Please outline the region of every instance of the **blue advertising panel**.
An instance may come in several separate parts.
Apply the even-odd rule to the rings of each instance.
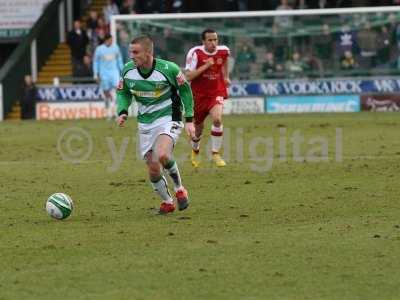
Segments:
[[[400,79],[392,77],[391,78],[377,79],[373,79],[369,78],[365,79],[326,79],[310,80],[306,79],[298,80],[271,80],[252,82],[233,82],[229,89],[229,94],[231,97],[242,96],[261,96],[259,95],[270,96],[297,95],[345,95],[352,94],[375,93],[393,93],[400,92]]]
[[[353,95],[340,95],[338,96],[294,96],[272,97],[267,97],[266,102],[266,113],[297,113],[320,112],[360,112],[360,100],[359,96]]]
[[[38,86],[38,94],[39,98],[38,101],[45,102],[63,102],[96,101],[100,101],[104,98],[101,90],[98,85],[94,84],[70,84],[72,85],[60,86],[54,86],[48,85]]]
[[[332,79],[310,80],[306,79],[296,80],[269,80],[253,82],[233,82],[229,88],[229,97],[235,97],[258,96],[289,96],[294,95],[298,96],[315,95],[324,95],[377,94],[393,94],[400,93],[400,79],[393,77],[388,78],[378,79],[365,78],[367,79]],[[56,101],[95,101],[103,98],[101,92],[97,84],[72,84],[58,87],[50,85],[38,86],[39,97],[39,101],[51,102]]]

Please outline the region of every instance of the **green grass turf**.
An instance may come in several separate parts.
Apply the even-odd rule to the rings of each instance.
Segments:
[[[136,121],[130,119],[126,128],[121,129],[103,120],[43,122],[3,122],[0,127],[0,299],[297,299],[400,299],[400,210],[399,193],[400,141],[399,137],[400,119],[398,114],[334,114],[231,116],[225,118],[227,150],[230,161],[226,168],[216,170],[204,155],[202,168],[194,172],[188,160],[189,147],[183,134],[176,150],[184,182],[190,193],[192,201],[189,210],[166,216],[155,216],[153,210],[160,203],[148,184],[144,163],[134,157]],[[69,127],[78,127],[91,134],[94,150],[85,162],[74,164],[61,160],[56,144],[61,133]],[[290,136],[296,129],[306,138],[301,153],[311,152],[310,139],[318,136],[326,139],[329,149],[329,160],[320,162],[293,162]],[[75,200],[75,209],[69,220],[57,221],[47,216],[44,207],[47,197],[54,192],[65,192]],[[118,153],[125,141],[126,154],[120,167],[114,172],[107,137],[112,139]],[[266,167],[264,142],[269,136],[274,144],[273,165],[267,173],[254,170]],[[342,128],[343,161],[336,161],[335,128]],[[285,129],[287,161],[279,161],[278,148]],[[70,143],[73,150],[83,149],[86,142],[76,139]],[[257,140],[261,142],[253,154],[248,147]]]

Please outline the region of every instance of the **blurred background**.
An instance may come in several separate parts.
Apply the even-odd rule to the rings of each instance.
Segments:
[[[371,103],[388,100],[396,105],[386,109],[396,109],[398,101],[396,92],[400,91],[397,79],[400,69],[399,51],[400,43],[400,0],[371,1],[296,0],[216,0],[168,0],[33,0],[20,1],[2,0],[0,6],[0,119],[36,119],[80,118],[97,117],[90,112],[69,117],[63,112],[55,113],[56,103],[99,103],[102,95],[93,80],[92,63],[95,49],[104,42],[104,36],[111,31],[111,15],[132,16],[115,22],[115,39],[120,48],[124,61],[128,61],[128,44],[135,35],[143,33],[151,34],[155,40],[157,57],[175,61],[183,68],[187,51],[195,45],[201,44],[200,32],[209,26],[219,33],[220,43],[225,44],[231,49],[230,72],[234,83],[231,89],[231,96],[273,96],[297,94],[358,94],[362,106],[368,107]],[[142,14],[237,12],[228,17],[212,17],[202,14],[197,17],[168,19],[147,17],[143,19]],[[345,13],[334,11],[328,14],[307,13],[307,9],[338,9],[342,8],[354,9]],[[299,15],[277,15],[273,12],[292,12],[296,10],[304,12]],[[249,11],[260,13],[255,15],[245,15]],[[362,8],[378,6],[373,11]]]

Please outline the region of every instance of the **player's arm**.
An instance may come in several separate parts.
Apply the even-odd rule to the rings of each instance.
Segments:
[[[214,64],[214,62],[213,58],[211,58],[207,59],[205,64],[204,64],[198,68],[196,68],[197,64],[197,55],[194,51],[190,51],[187,55],[186,62],[185,73],[187,80],[191,81],[198,77],[210,67]]]
[[[179,94],[181,98],[181,100],[183,104],[185,117],[186,121],[192,121],[194,113],[193,112],[193,98],[191,89],[189,84],[186,80],[185,83],[180,86],[179,87]],[[182,72],[180,73],[184,76]]]
[[[187,133],[190,137],[194,137],[195,133],[193,122],[194,111],[193,110],[193,97],[192,93],[191,88],[183,73],[180,69],[176,64],[171,64],[172,73],[173,79],[173,83],[177,89],[183,105],[186,124],[185,122],[185,128]]]
[[[193,110],[193,97],[192,93],[191,88],[182,71],[180,70],[178,66],[176,66],[177,70],[175,74],[175,80],[176,86],[179,92],[180,97],[184,108],[184,112],[186,121],[192,121],[194,113]]]
[[[229,57],[228,57],[225,62],[224,65],[223,70],[224,80],[226,85],[228,86],[232,83],[231,82],[229,75]]]
[[[127,120],[128,114],[128,109],[132,102],[132,96],[130,93],[129,89],[126,87],[125,82],[123,78],[121,78],[118,86],[116,94],[117,94],[117,110],[118,116],[119,116],[117,121],[119,126],[123,126],[125,121]]]
[[[214,62],[213,58],[209,58],[209,60],[208,58],[205,64],[204,64],[198,68],[193,70],[186,70],[186,78],[190,81],[191,81],[198,77],[210,67],[214,64]]]
[[[182,76],[184,79],[184,83],[180,85],[178,89],[181,100],[183,104],[185,117],[185,128],[186,132],[190,138],[194,138],[195,136],[195,128],[193,122],[193,118],[194,114],[193,109],[193,97],[190,85],[189,84],[185,78],[185,75],[184,75],[181,70],[178,76]]]

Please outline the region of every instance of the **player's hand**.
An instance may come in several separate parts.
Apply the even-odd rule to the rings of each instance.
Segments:
[[[119,116],[117,120],[117,122],[119,126],[120,127],[124,127],[124,124],[127,119],[128,115],[127,117],[127,114],[123,114]]]
[[[185,130],[187,134],[191,139],[195,137],[195,127],[193,123],[194,122],[188,122],[186,123],[185,124]]]
[[[205,61],[207,66],[210,67],[214,65],[214,59],[211,57],[209,58]]]
[[[95,76],[94,79],[97,85],[98,83],[99,85],[100,81],[99,77]]]
[[[231,84],[231,80],[229,78],[225,78],[224,80],[227,87],[229,87]]]

